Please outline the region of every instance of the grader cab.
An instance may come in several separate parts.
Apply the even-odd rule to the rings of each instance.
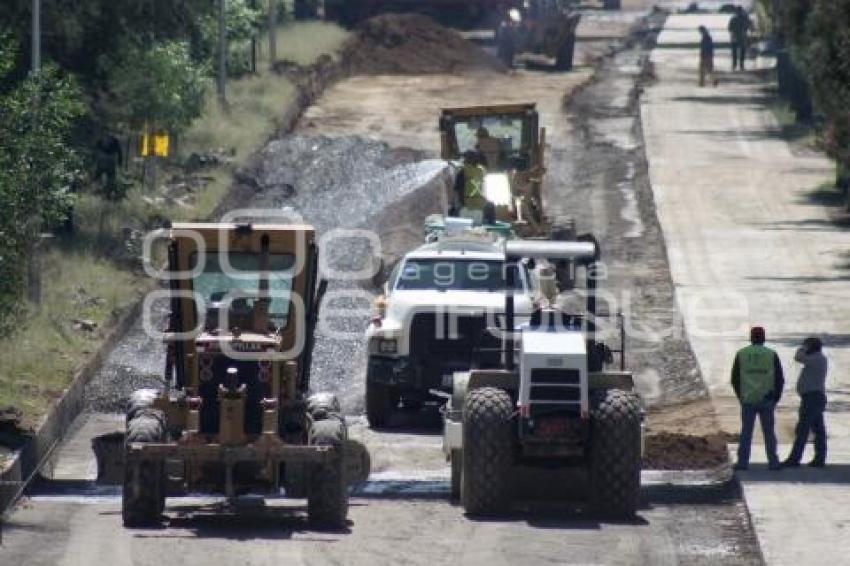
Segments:
[[[545,149],[546,129],[539,127],[539,118],[535,103],[528,103],[443,109],[439,123],[441,141],[441,157],[448,161],[461,163],[453,196],[453,215],[466,215],[462,201],[463,185],[462,175],[471,162],[485,171],[482,183],[483,197],[493,206],[494,216],[488,219],[482,215],[477,221],[496,226],[506,222],[521,234],[539,228],[544,222],[542,187],[545,170]]]
[[[337,400],[332,394],[310,395],[310,367],[314,330],[325,285],[318,278],[318,255],[313,227],[299,225],[176,224],[164,234],[168,246],[170,321],[165,337],[168,346],[163,389],[138,391],[131,396],[123,448],[123,517],[126,527],[157,523],[164,509],[166,495],[181,492],[213,492],[232,498],[249,493],[306,497],[310,521],[324,526],[339,527],[347,520],[348,484],[368,477],[368,455],[362,446],[347,439],[347,428]]]

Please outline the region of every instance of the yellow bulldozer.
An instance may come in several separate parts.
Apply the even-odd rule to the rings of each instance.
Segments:
[[[323,527],[340,527],[346,523],[349,484],[368,477],[368,454],[363,446],[347,438],[347,427],[336,398],[329,393],[310,394],[311,354],[319,306],[326,284],[318,278],[318,253],[314,228],[304,225],[176,224],[161,236],[167,243],[169,289],[165,294],[170,306],[163,388],[136,391],[130,399],[125,432],[94,440],[101,481],[117,475],[123,486],[122,512],[124,525],[132,527],[159,523],[167,495],[203,492],[221,494],[232,500],[244,494],[306,497],[308,518]]]

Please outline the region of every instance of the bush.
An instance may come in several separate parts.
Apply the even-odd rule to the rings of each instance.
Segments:
[[[805,61],[816,105],[827,117],[828,125],[826,140],[827,149],[830,154],[846,166],[850,164],[850,0],[816,0],[812,11],[806,21]]]

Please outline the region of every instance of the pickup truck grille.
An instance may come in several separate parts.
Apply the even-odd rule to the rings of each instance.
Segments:
[[[486,316],[453,315],[445,313],[419,313],[412,318],[410,336],[411,354],[419,359],[432,363],[451,360],[458,361],[463,360],[466,368],[476,357],[482,367],[492,367],[499,363],[501,341],[486,330]]]

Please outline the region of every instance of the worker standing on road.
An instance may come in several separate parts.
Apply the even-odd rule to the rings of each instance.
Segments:
[[[781,397],[784,385],[784,378],[781,363],[775,351],[764,346],[765,338],[765,330],[760,327],[753,327],[750,333],[751,345],[739,350],[735,357],[732,370],[732,386],[741,404],[741,413],[742,427],[739,442],[737,463],[733,466],[735,470],[747,470],[749,462],[753,430],[757,415],[761,424],[769,467],[773,471],[781,468],[777,453],[777,442],[774,429],[774,415],[775,407]]]
[[[804,365],[797,380],[796,390],[801,399],[794,443],[791,453],[782,465],[788,467],[799,467],[810,431],[814,432],[814,442],[815,456],[808,466],[817,467],[825,467],[827,446],[824,413],[827,402],[825,390],[828,362],[822,351],[822,341],[816,337],[805,338],[802,346],[797,351],[794,360]]]
[[[714,44],[713,39],[707,28],[701,25],[698,29],[701,35],[700,47],[699,70],[699,87],[705,86],[706,79],[716,87],[717,81],[714,75]]]
[[[735,71],[737,67],[744,72],[745,59],[747,47],[748,33],[752,26],[752,22],[743,7],[737,6],[733,17],[729,20],[728,28],[730,35],[732,54],[732,70]]]

